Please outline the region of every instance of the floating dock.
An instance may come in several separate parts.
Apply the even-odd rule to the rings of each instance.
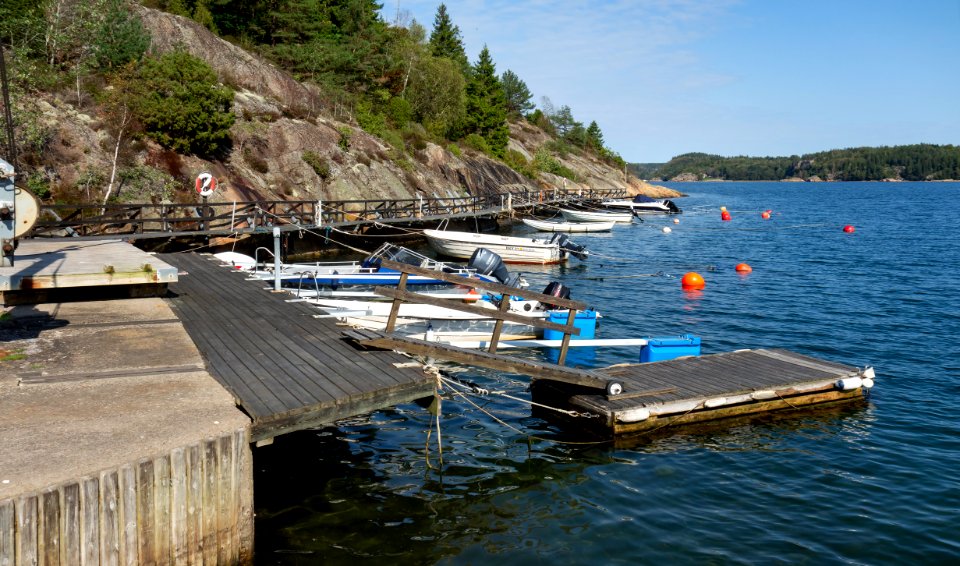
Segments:
[[[547,402],[599,417],[586,420],[614,435],[627,435],[672,426],[685,425],[726,418],[857,400],[873,385],[872,368],[867,370],[822,360],[779,349],[759,349],[692,357],[640,364],[622,364],[592,371],[623,384],[623,394],[612,396],[580,388],[575,390],[568,384],[544,379],[535,381],[532,387],[534,400]]]
[[[0,303],[7,305],[41,303],[82,299],[159,296],[165,292],[166,284],[177,281],[177,270],[129,244],[119,240],[83,240],[69,238],[48,240],[30,239],[20,240],[16,251],[14,267],[0,267]]]

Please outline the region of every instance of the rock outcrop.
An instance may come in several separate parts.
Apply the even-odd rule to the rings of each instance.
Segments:
[[[138,5],[136,10],[152,37],[151,50],[161,53],[181,48],[209,63],[223,82],[235,88],[234,109],[237,119],[231,131],[232,151],[221,161],[213,162],[176,154],[147,141],[135,145],[136,154],[127,161],[161,169],[188,186],[198,172],[210,171],[220,178],[220,188],[211,200],[350,200],[481,195],[528,190],[626,189],[629,193],[665,197],[679,196],[676,191],[648,185],[590,155],[571,152],[556,158],[579,177],[577,182],[543,172],[535,179],[527,178],[502,162],[465,148],[456,154],[434,143],[424,142],[421,150],[399,149],[366,132],[341,113],[335,118],[317,87],[301,83],[273,65],[216,36],[192,20]],[[46,112],[50,126],[56,128],[55,159],[50,174],[63,185],[75,184],[89,171],[109,172],[112,159],[112,141],[97,119],[79,112],[66,102],[53,100]],[[537,150],[552,139],[541,130],[526,122],[511,124],[510,148],[532,159]]]

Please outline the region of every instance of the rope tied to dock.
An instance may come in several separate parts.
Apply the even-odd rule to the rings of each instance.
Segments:
[[[511,395],[504,390],[490,390],[481,387],[476,383],[450,376],[450,378],[441,374],[439,377],[442,382],[449,385],[462,388],[480,396],[497,395],[501,397],[522,403],[561,413],[574,418],[599,418],[599,415],[554,407]]]

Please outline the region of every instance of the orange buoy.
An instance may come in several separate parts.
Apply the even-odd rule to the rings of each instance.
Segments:
[[[739,273],[748,273],[752,272],[752,268],[749,264],[745,263],[740,263],[735,266],[735,270]]]
[[[856,231],[855,230],[854,226],[850,225],[846,225],[845,227],[844,225],[843,231],[846,233],[853,233]]]
[[[770,219],[771,215],[770,211],[765,211],[761,213],[762,220],[763,219]]]
[[[731,216],[729,212],[725,211],[724,210],[721,214],[721,220],[724,221],[730,221],[732,217]]]
[[[471,288],[467,293],[467,296],[463,300],[464,303],[474,303],[482,297],[480,293],[478,293],[476,289]]]
[[[681,281],[682,287],[684,289],[703,289],[705,286],[705,282],[702,276],[695,272],[688,272],[683,277]]]

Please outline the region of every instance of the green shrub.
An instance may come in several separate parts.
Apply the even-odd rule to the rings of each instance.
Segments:
[[[425,149],[427,147],[428,135],[422,126],[418,124],[412,124],[402,130],[402,136],[406,146],[418,151]]]
[[[302,155],[302,160],[310,166],[321,179],[326,180],[330,178],[330,166],[326,159],[314,152],[307,150]]]
[[[383,132],[387,129],[385,116],[381,113],[374,111],[371,103],[367,101],[360,101],[355,105],[354,112],[355,119],[362,129],[374,135],[381,136]]]
[[[49,198],[51,194],[50,185],[50,181],[40,171],[35,171],[28,176],[26,182],[26,186],[29,191],[40,200],[45,200]]]
[[[446,149],[452,154],[458,158],[462,157],[462,152],[459,146],[455,143],[448,144]]]
[[[578,180],[577,175],[571,170],[563,165],[547,151],[545,147],[540,147],[535,154],[533,165],[536,170],[545,172],[557,175],[574,181]]]
[[[503,162],[516,171],[531,179],[535,179],[538,173],[536,168],[521,152],[514,150],[507,150]]]
[[[203,61],[185,52],[177,51],[165,54],[158,58],[145,58],[137,69],[133,80],[126,82],[131,90],[130,102],[147,135],[165,147],[181,152],[207,156],[216,156],[227,149],[230,142],[229,131],[236,118],[231,111],[233,93],[229,88],[218,85],[216,75],[212,68]]]
[[[338,145],[341,150],[345,152],[349,150],[350,146],[350,140],[353,134],[353,130],[350,128],[345,126],[340,128],[339,129],[340,137],[338,141]]]
[[[487,142],[487,140],[477,133],[471,133],[461,140],[464,145],[487,155],[491,155],[491,150]]]
[[[391,122],[397,127],[405,127],[413,118],[413,109],[410,103],[405,99],[397,97],[392,97],[386,105],[386,113]]]
[[[402,154],[405,150],[405,144],[402,135],[397,130],[385,130],[380,136],[383,140],[387,142],[393,149]]]
[[[179,184],[171,175],[153,167],[140,166],[126,168],[121,170],[119,176],[120,181],[116,195],[116,200],[124,202],[150,202],[156,204],[163,202],[170,202]]]

